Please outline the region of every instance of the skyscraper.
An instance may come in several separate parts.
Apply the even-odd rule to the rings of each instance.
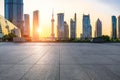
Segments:
[[[120,40],[120,15],[118,18],[118,37]]]
[[[69,27],[66,21],[64,23],[64,39],[67,40],[69,39]]]
[[[76,24],[77,26],[76,22],[77,24],[76,20],[77,22],[76,14],[75,12],[74,19],[75,20],[71,19],[70,22],[70,39],[76,39]]]
[[[29,14],[24,14],[24,27],[23,31],[24,29],[24,34],[22,34],[26,37],[30,37],[30,18]]]
[[[96,22],[96,26],[95,30],[96,28],[95,33],[96,36],[94,37],[101,37],[102,35],[102,23],[99,18]]]
[[[39,39],[39,11],[37,10],[33,12],[33,40],[38,41]]]
[[[72,18],[70,21],[70,39],[75,39],[75,28],[76,30],[75,26],[75,22]]]
[[[75,39],[76,37],[76,33],[77,21],[77,14],[75,12],[74,16],[75,26]]]
[[[0,41],[1,41],[3,36],[2,32],[2,28],[0,23]]]
[[[117,26],[116,28],[117,24],[117,23],[116,19],[117,21],[116,16],[112,16],[112,38],[115,39],[117,38]]]
[[[85,39],[91,39],[92,37],[92,28],[90,22],[90,15],[83,15],[83,21],[82,19],[83,25],[83,31],[82,38]]]
[[[5,11],[4,9],[5,13],[5,18],[7,19],[14,24],[19,28],[20,28],[22,33],[23,33],[23,22],[24,24],[23,17],[23,0],[5,0],[4,4],[5,2]]]
[[[52,16],[51,23],[52,23],[51,28],[51,36],[53,40],[55,36],[54,31],[54,20],[55,22],[54,18],[54,14],[52,12]]]
[[[57,22],[57,32],[58,40],[63,40],[64,38],[64,13],[58,13],[57,16],[58,17]]]

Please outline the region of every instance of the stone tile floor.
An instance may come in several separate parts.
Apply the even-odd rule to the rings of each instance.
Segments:
[[[120,80],[120,43],[111,43],[101,44],[83,43],[0,43],[0,80]]]

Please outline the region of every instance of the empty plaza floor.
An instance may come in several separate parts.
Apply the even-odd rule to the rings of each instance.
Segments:
[[[120,80],[120,43],[107,43],[103,44],[85,43],[0,43],[0,80]]]

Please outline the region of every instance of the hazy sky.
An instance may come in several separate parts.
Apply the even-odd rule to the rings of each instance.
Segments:
[[[82,18],[83,14],[90,14],[91,23],[92,27],[93,37],[94,35],[95,23],[98,17],[102,21],[103,27],[103,34],[105,34],[110,35],[111,29],[111,17],[112,15],[116,15],[118,17],[120,14],[120,0],[24,0],[24,13],[27,13],[31,15],[31,28],[32,26],[32,12],[35,10],[39,10],[40,12],[40,22],[41,36],[50,36],[51,28],[51,21],[52,9],[54,9],[55,21],[55,27],[56,27],[57,17],[57,13],[62,12],[65,14],[65,22],[66,20],[69,25],[70,23],[70,18],[73,18],[75,11],[77,14],[77,36],[79,37],[82,32]],[[3,15],[4,17],[4,0],[0,0],[0,15]],[[56,32],[56,28],[55,29]]]

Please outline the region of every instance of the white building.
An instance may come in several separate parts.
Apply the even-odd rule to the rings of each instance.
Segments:
[[[95,37],[101,37],[102,35],[102,23],[99,18],[96,22],[95,33]]]

